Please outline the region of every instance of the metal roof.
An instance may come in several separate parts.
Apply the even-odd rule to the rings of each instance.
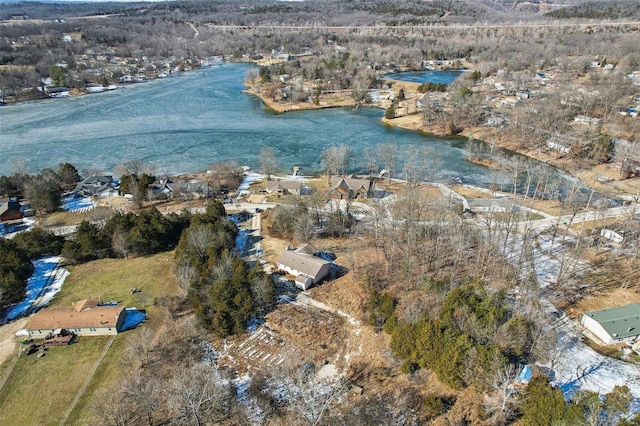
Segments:
[[[640,334],[640,303],[634,303],[614,308],[605,309],[597,311],[587,312],[584,314],[598,322],[614,339],[622,339],[635,336]]]

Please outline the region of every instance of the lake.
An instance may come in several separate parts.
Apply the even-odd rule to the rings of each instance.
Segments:
[[[68,161],[80,169],[97,168],[110,173],[120,161],[136,158],[155,165],[158,173],[179,173],[201,171],[214,162],[235,158],[240,164],[256,168],[259,163],[258,155],[261,147],[271,147],[279,158],[281,172],[290,171],[292,166],[301,166],[303,175],[321,171],[320,154],[327,146],[343,144],[351,146],[355,152],[353,167],[357,169],[365,166],[363,150],[387,142],[397,143],[402,153],[410,146],[432,147],[439,158],[439,168],[431,173],[442,181],[458,175],[466,182],[484,186],[490,185],[495,178],[487,168],[467,162],[463,138],[443,139],[382,125],[380,120],[385,111],[377,108],[341,108],[274,114],[266,110],[258,98],[242,93],[244,75],[251,65],[245,64],[225,63],[167,78],[129,85],[115,91],[78,97],[25,102],[0,108],[0,174],[10,174],[14,160],[26,160],[30,173]]]

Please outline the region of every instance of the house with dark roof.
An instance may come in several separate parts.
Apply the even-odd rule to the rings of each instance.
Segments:
[[[76,188],[72,192],[73,195],[77,197],[104,197],[115,196],[119,194],[119,186],[114,181],[112,176],[100,175],[95,175],[85,179],[77,184]]]
[[[584,313],[581,322],[587,331],[607,345],[619,343],[623,343],[634,344],[640,334],[640,303],[633,303],[622,306]]]
[[[62,329],[75,334],[87,336],[94,335],[114,335],[121,331],[127,312],[124,306],[110,305],[101,305],[96,299],[83,299],[75,303],[73,307],[61,308],[44,308],[32,316],[26,329],[32,338],[45,338],[51,334],[59,334]]]
[[[303,290],[305,290],[320,282],[329,275],[331,262],[316,256],[317,250],[308,244],[305,244],[293,250],[289,249],[282,253],[277,261],[278,268],[285,271],[290,274],[295,276],[295,285]]]
[[[13,198],[2,198],[0,201],[0,223],[8,225],[16,224],[21,223],[24,216],[23,212],[21,210],[21,206],[17,199]]]
[[[170,182],[166,184],[167,188],[171,191],[172,197],[181,196],[188,196],[208,198],[211,196],[209,182],[203,181],[194,180],[187,182]]]

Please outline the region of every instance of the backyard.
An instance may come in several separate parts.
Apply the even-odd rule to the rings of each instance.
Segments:
[[[153,256],[127,259],[104,259],[69,268],[71,273],[60,292],[52,300],[50,306],[71,306],[72,302],[88,297],[99,298],[106,302],[114,300],[127,307],[135,307],[146,310],[148,318],[144,325],[138,329],[125,332],[116,336],[82,337],[75,343],[69,346],[49,348],[41,358],[36,354],[21,353],[13,366],[5,365],[6,381],[0,390],[0,424],[43,425],[65,423],[88,424],[96,419],[91,412],[89,402],[95,399],[95,393],[106,383],[113,383],[122,378],[131,366],[125,353],[130,341],[139,338],[145,327],[151,330],[150,337],[155,334],[163,322],[160,313],[153,305],[159,297],[177,295],[178,287],[172,272],[173,258],[172,252],[165,252]],[[13,337],[20,350],[25,348]],[[131,294],[134,287],[137,291]]]

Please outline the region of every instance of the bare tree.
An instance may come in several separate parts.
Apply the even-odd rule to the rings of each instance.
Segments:
[[[327,183],[330,184],[331,182],[331,177],[335,174],[337,174],[339,169],[341,165],[341,155],[338,146],[332,146],[322,151],[322,168],[326,171],[327,179]]]
[[[490,388],[489,392],[484,394],[484,405],[487,412],[490,416],[490,420],[491,424],[505,424],[512,420],[516,414],[517,390],[514,385],[516,381],[517,373],[515,366],[511,364],[495,372],[489,383]]]
[[[207,251],[214,241],[215,232],[211,227],[206,224],[192,225],[187,231],[187,242],[202,262],[206,257]]]
[[[111,244],[113,249],[116,253],[120,254],[128,260],[128,256],[132,249],[132,246],[129,240],[128,236],[126,232],[119,229],[114,232],[111,240]]]
[[[190,263],[184,260],[175,267],[174,274],[178,280],[180,286],[184,293],[185,293],[190,289],[198,275],[195,267]]]
[[[232,398],[232,389],[229,381],[221,376],[220,371],[211,366],[200,363],[195,365],[190,368],[179,371],[174,377],[170,385],[168,399],[168,405],[176,420],[183,424],[189,422],[197,426],[219,422],[228,417]]]
[[[104,389],[97,393],[96,397],[93,403],[92,410],[95,418],[99,420],[100,424],[108,426],[126,426],[131,424],[130,415],[130,411],[131,407],[129,402],[123,395],[119,386],[113,386]]]
[[[271,181],[271,175],[276,171],[278,167],[278,162],[274,150],[270,147],[263,147],[260,151],[260,156],[259,161],[262,172],[267,175],[267,179]]]
[[[155,167],[149,164],[145,164],[142,159],[130,159],[122,162],[115,166],[115,171],[117,176],[132,175],[139,176],[144,173],[152,175],[155,171]]]
[[[342,379],[332,380],[318,377],[313,364],[306,363],[301,366],[285,368],[279,374],[276,379],[284,385],[286,390],[285,398],[287,410],[300,419],[304,424],[311,425],[318,425],[327,413],[331,404],[344,393],[346,386],[346,382]]]
[[[153,343],[152,340],[152,332],[147,328],[137,331],[135,338],[131,339],[127,345],[126,352],[129,357],[137,362],[139,368],[143,368],[150,363]]]
[[[384,165],[387,171],[388,175],[388,184],[389,184],[396,167],[397,163],[397,158],[398,146],[393,143],[385,143],[383,144],[378,144],[376,147],[376,152],[378,157]]]
[[[131,423],[138,424],[146,423],[149,426],[154,425],[157,421],[155,417],[158,409],[161,405],[161,384],[156,375],[150,374],[144,375],[138,368],[132,374],[128,376],[122,386],[122,393],[131,405],[131,411],[137,414],[137,419]]]

